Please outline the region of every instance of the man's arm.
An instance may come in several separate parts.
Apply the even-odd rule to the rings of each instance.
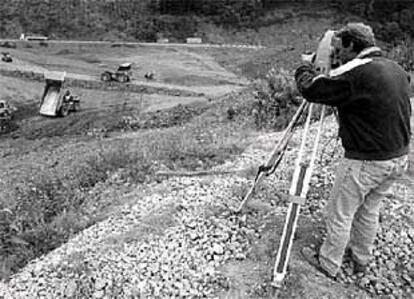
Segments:
[[[298,68],[295,73],[295,78],[297,86],[302,95],[310,102],[319,103],[333,106],[337,106],[351,96],[351,84],[344,76],[330,77],[317,72],[313,65],[309,64],[305,64]]]

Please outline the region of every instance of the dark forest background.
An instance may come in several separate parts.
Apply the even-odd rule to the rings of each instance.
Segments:
[[[0,37],[7,38],[17,38],[22,32],[48,35],[51,38],[84,39],[96,39],[113,40],[118,39],[144,41],[153,41],[162,36],[177,42],[189,36],[204,36],[199,30],[200,23],[209,23],[229,29],[254,29],[274,23],[285,21],[279,18],[272,20],[268,13],[282,8],[300,6],[303,10],[303,5],[316,6],[335,9],[340,14],[346,13],[362,17],[371,23],[375,30],[378,38],[388,42],[400,39],[404,35],[414,35],[414,1],[404,0],[387,1],[381,0],[334,0],[330,1],[302,0],[148,0],[66,0],[62,1],[50,0],[1,0],[0,5]],[[288,13],[285,18],[290,18]]]

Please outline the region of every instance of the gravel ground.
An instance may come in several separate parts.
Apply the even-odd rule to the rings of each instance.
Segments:
[[[230,261],[245,260],[249,252],[249,240],[260,237],[263,226],[255,222],[254,212],[237,215],[231,213],[231,208],[237,207],[243,192],[251,182],[251,178],[233,175],[232,176],[176,177],[146,186],[153,192],[145,195],[132,192],[128,197],[136,197],[135,203],[126,205],[122,211],[80,233],[64,245],[29,264],[6,283],[0,283],[0,297],[9,298],[216,298],[219,290],[228,288],[229,281],[218,271],[222,265]],[[359,277],[353,276],[347,263],[343,268],[340,283],[357,285],[375,296],[385,295],[403,298],[414,291],[414,227],[413,188],[400,181],[391,191],[381,218],[382,225],[373,259],[367,275]],[[334,170],[341,155],[340,145],[335,141],[336,123],[330,118],[327,123],[321,143],[323,152],[322,157],[317,163],[307,203],[303,208],[301,214],[321,222],[323,208],[334,178]],[[292,139],[280,170],[263,184],[263,192],[259,192],[255,198],[271,203],[278,214],[285,214],[287,206],[284,202],[289,187],[296,153],[300,140],[300,129]],[[280,133],[263,135],[236,160],[221,165],[218,169],[236,169],[260,165],[267,159]],[[269,193],[279,197],[268,197]]]

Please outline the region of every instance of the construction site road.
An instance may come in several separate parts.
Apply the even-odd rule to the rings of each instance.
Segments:
[[[127,83],[109,82],[102,82],[98,76],[92,76],[83,74],[67,73],[66,78],[67,86],[91,89],[108,90],[116,90],[152,94],[161,94],[175,96],[195,96],[218,97],[226,94],[231,91],[237,91],[248,85],[248,81],[238,83],[236,86],[232,84],[216,86],[213,89],[207,86],[195,86],[189,87],[157,82],[143,81],[134,79]],[[0,68],[0,75],[29,79],[37,81],[44,81],[44,74],[48,69],[36,66],[10,65],[6,65],[2,64]]]

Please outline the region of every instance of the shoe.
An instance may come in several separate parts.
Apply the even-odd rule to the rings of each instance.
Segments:
[[[344,263],[349,262],[353,262],[353,257],[352,248],[351,250],[348,246],[345,250],[343,257],[343,261]]]
[[[322,267],[319,260],[319,253],[310,247],[306,246],[301,251],[302,255],[307,262],[313,266],[319,271],[329,278],[334,279],[336,278],[336,275],[333,275],[326,270]]]
[[[367,264],[363,264],[358,262],[355,257],[353,253],[351,248],[347,248],[344,255],[344,261],[350,261],[353,265],[353,270],[354,274],[365,273],[367,269]]]
[[[368,265],[366,264],[359,263],[355,257],[351,248],[347,248],[345,251],[344,256],[344,262],[347,261],[349,261],[353,266],[353,274],[365,273],[368,267]]]
[[[362,274],[366,273],[368,266],[369,265],[359,263],[354,260],[353,263],[354,274],[357,274],[362,273]]]

